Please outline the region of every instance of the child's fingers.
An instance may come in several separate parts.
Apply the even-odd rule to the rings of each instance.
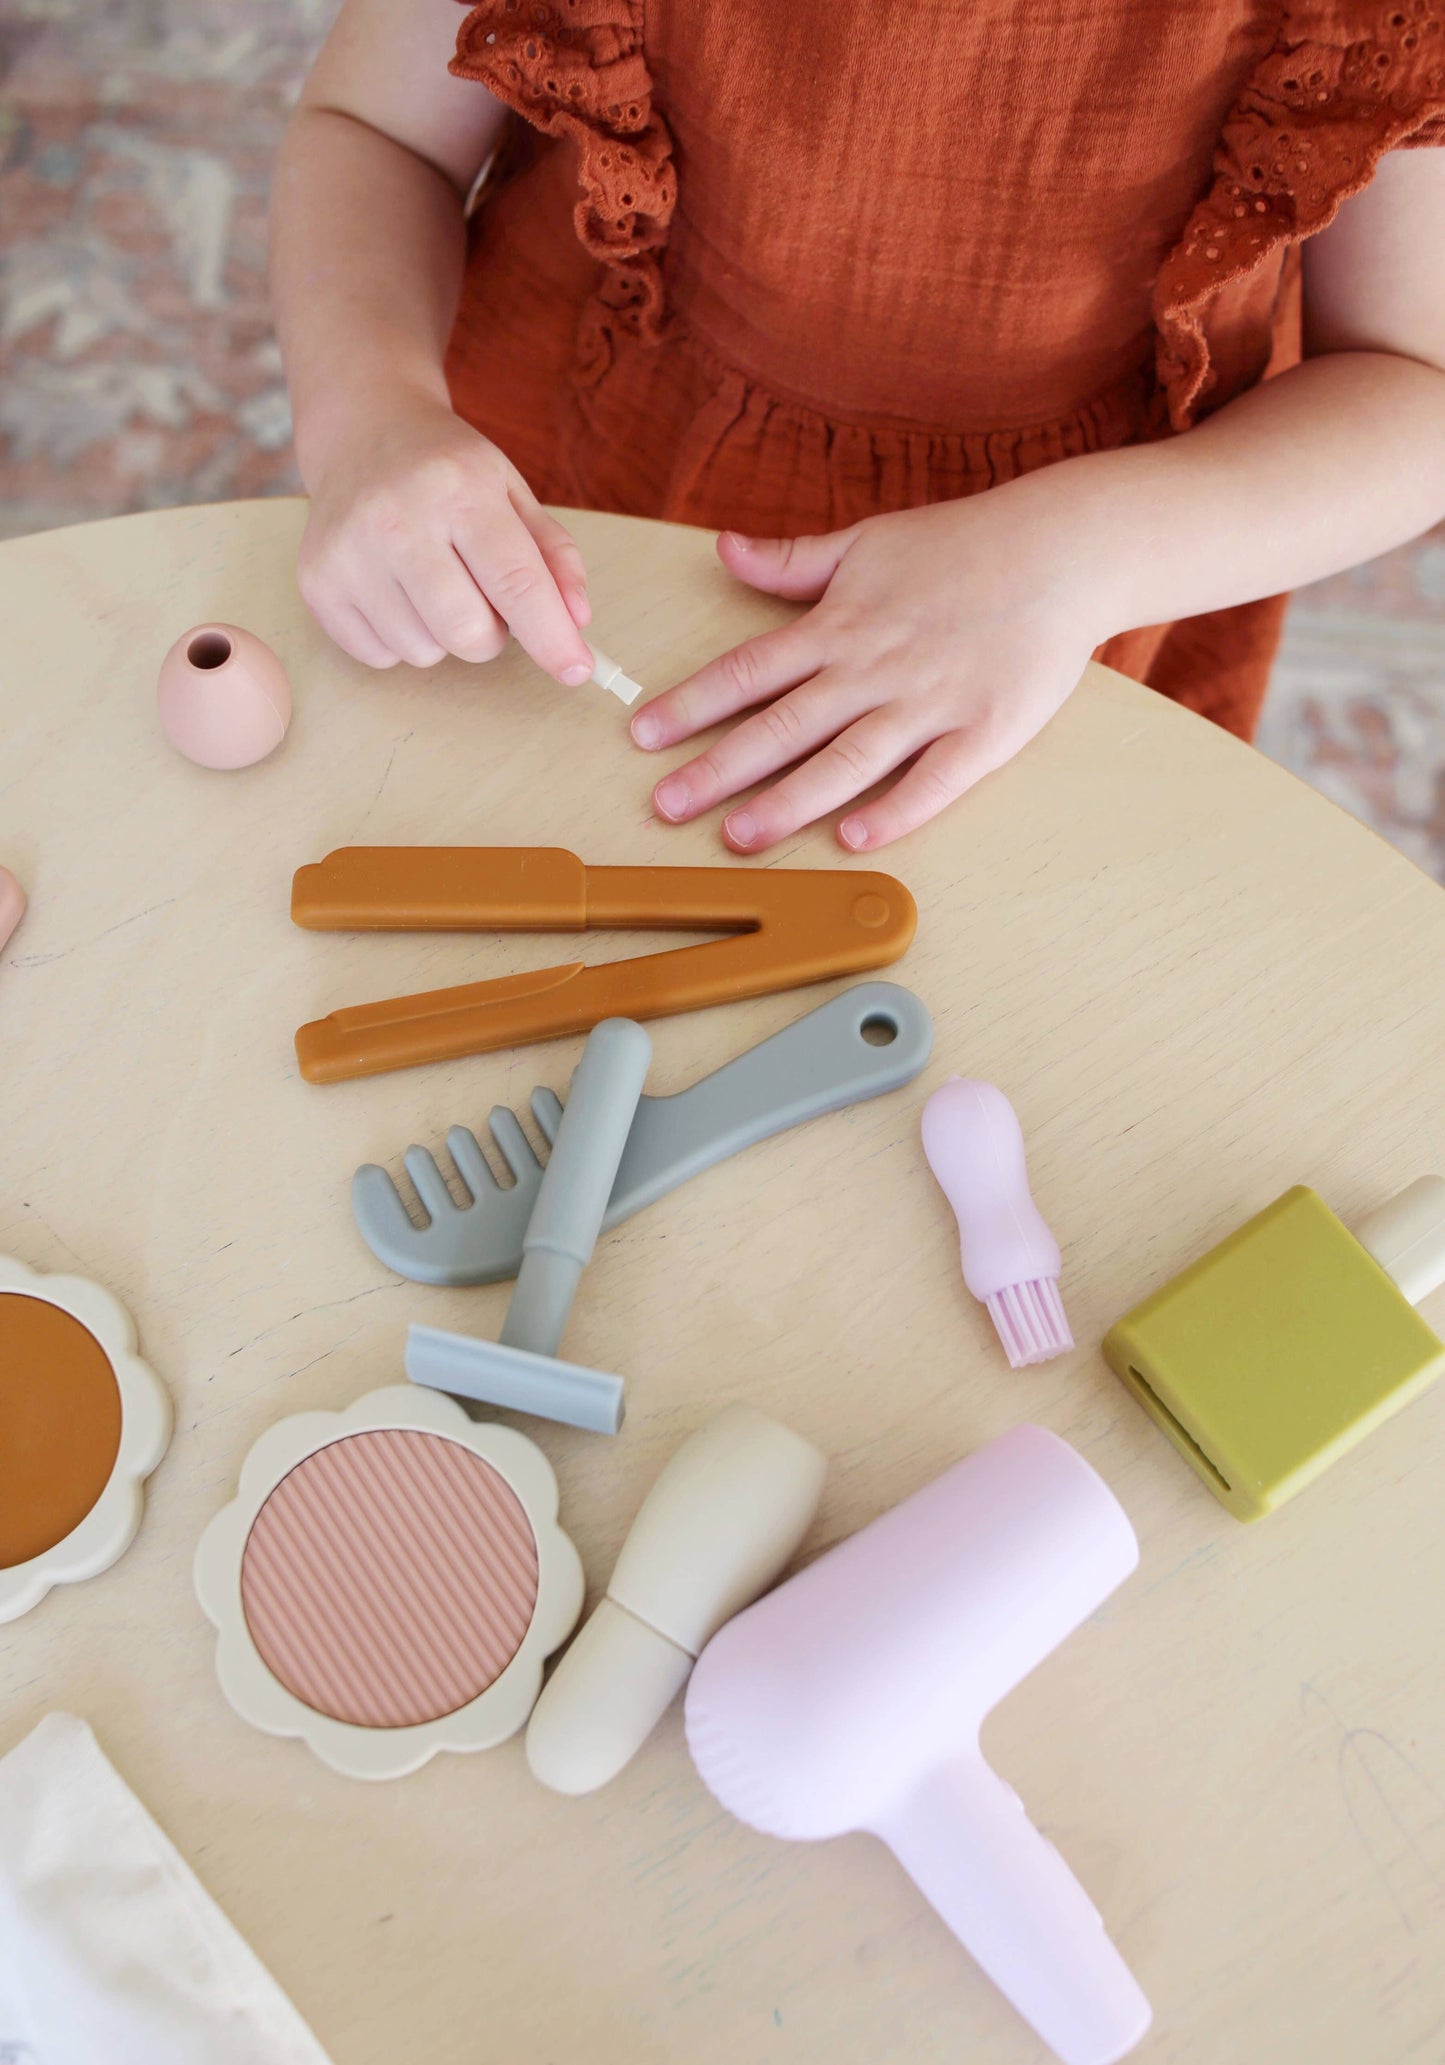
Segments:
[[[714,743],[705,753],[661,779],[654,792],[653,803],[659,815],[673,822],[686,821],[777,773],[833,739],[878,700],[864,682],[844,680],[827,671],[765,707]]]
[[[897,768],[919,745],[919,718],[893,703],[866,715],[776,785],[755,796],[723,821],[723,835],[737,851],[760,851],[835,810]]]
[[[431,542],[398,558],[396,571],[405,593],[427,632],[444,650],[467,662],[480,663],[496,658],[506,644],[507,629],[453,548]]]
[[[885,846],[925,824],[966,791],[1007,761],[1016,747],[996,732],[982,728],[966,732],[954,731],[935,741],[884,795],[844,819],[837,832],[840,842],[855,852]]]
[[[717,545],[718,553],[731,573],[757,589],[796,600],[813,601],[822,595],[856,533],[856,527],[836,533],[787,539],[755,539],[733,531],[721,533]]]
[[[388,648],[407,664],[421,669],[430,668],[446,656],[444,648],[429,630],[397,579],[392,576],[385,576],[366,586],[367,619]]]
[[[358,607],[350,606],[338,613],[338,629],[323,623],[323,627],[338,645],[363,664],[379,670],[390,669],[398,664],[398,655],[388,647]]]
[[[324,575],[304,561],[298,567],[298,584],[304,601],[325,634],[343,651],[364,665],[378,669],[390,668],[397,664],[398,656],[384,641],[359,607]]]
[[[811,614],[793,623],[750,639],[709,663],[692,676],[644,706],[631,721],[633,741],[650,751],[673,745],[745,709],[792,689],[819,671],[826,658]]]
[[[529,529],[508,502],[506,523],[479,524],[456,532],[454,541],[465,567],[517,641],[543,669],[567,685],[577,685],[589,678],[593,664],[587,647],[539,547]]]
[[[585,565],[580,548],[567,530],[531,494],[529,489],[519,495],[514,491],[513,502],[536,542],[576,625],[585,629],[591,618]]]

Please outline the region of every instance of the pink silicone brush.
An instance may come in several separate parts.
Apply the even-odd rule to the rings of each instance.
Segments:
[[[1021,1126],[1007,1097],[992,1083],[952,1077],[926,1101],[922,1117],[922,1137],[926,1157],[958,1220],[963,1277],[971,1293],[986,1305],[1012,1368],[1041,1363],[1075,1346],[1059,1291],[1060,1249],[1030,1196]]]

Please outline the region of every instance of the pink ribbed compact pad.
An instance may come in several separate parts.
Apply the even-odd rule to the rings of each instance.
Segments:
[[[306,1457],[271,1493],[251,1528],[240,1569],[243,1612],[255,1646],[272,1673],[299,1701],[334,1720],[375,1728],[405,1727],[438,1719],[475,1699],[499,1676],[519,1647],[535,1609],[538,1586],[537,1545],[522,1505],[495,1467],[456,1442],[414,1429],[358,1432]]]

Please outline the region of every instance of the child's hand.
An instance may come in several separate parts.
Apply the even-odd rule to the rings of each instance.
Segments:
[[[432,666],[449,653],[476,663],[497,657],[510,632],[539,665],[568,686],[587,680],[593,664],[580,630],[590,619],[581,553],[569,533],[543,509],[511,462],[438,399],[389,395],[372,434],[352,434],[307,471],[313,484],[310,513],[298,559],[300,592],[327,634],[351,656],[373,667]]]
[[[965,501],[872,518],[834,535],[761,542],[724,533],[718,549],[729,570],[758,589],[817,604],[793,623],[744,642],[643,708],[632,720],[633,738],[646,749],[667,748],[747,709],[756,713],[656,786],[653,807],[667,820],[683,822],[792,767],[724,820],[724,836],[737,851],[758,852],[856,797],[912,761],[887,792],[843,818],[838,837],[852,851],[883,846],[922,824],[1020,749],[1064,702],[1098,642],[1119,625],[1105,623],[1095,545],[1078,494],[1062,495],[1044,473]]]

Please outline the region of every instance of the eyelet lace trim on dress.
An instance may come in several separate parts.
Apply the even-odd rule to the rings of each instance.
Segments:
[[[665,313],[660,261],[677,198],[671,136],[653,106],[652,84],[643,53],[643,0],[482,0],[462,22],[451,73],[478,81],[521,117],[545,133],[570,137],[578,148],[580,194],[573,220],[582,245],[607,268],[584,322],[578,371],[583,380],[599,378],[609,362],[614,329],[653,343],[662,335]]]
[[[1321,35],[1320,8],[1287,7],[1279,41],[1256,70],[1223,126],[1211,192],[1195,207],[1179,243],[1161,268],[1154,293],[1158,376],[1175,430],[1188,428],[1214,383],[1209,336],[1210,305],[1220,290],[1247,277],[1286,247],[1327,227],[1342,202],[1366,186],[1385,152],[1436,127],[1445,111],[1445,0],[1387,0],[1387,4],[1338,6],[1335,23]]]

